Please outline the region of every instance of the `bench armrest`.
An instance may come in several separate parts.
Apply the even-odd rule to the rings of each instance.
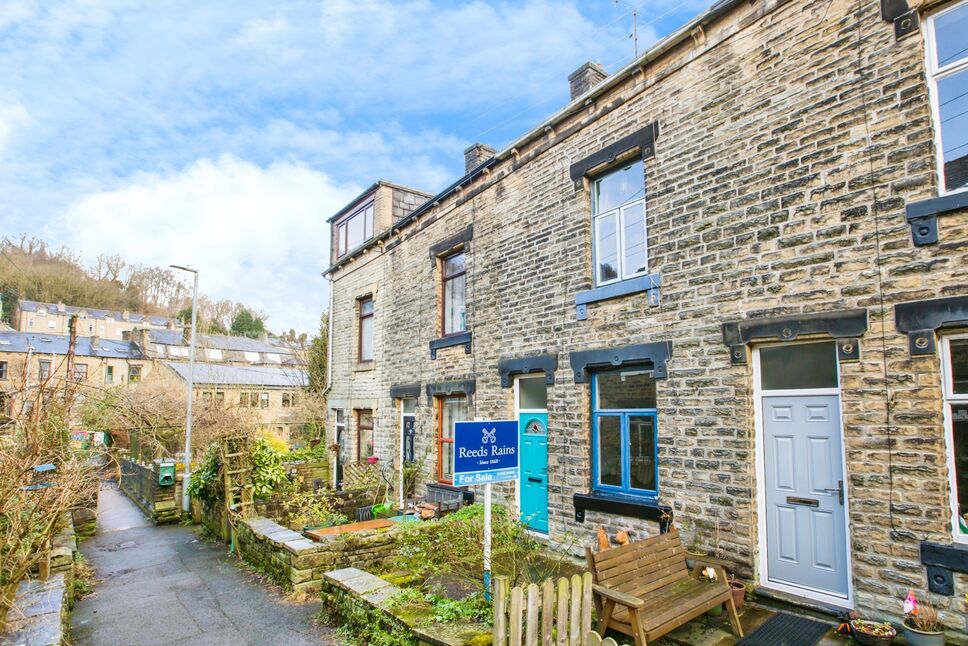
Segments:
[[[593,587],[594,592],[603,598],[614,602],[625,607],[633,609],[641,608],[645,602],[639,598],[623,593],[619,591],[595,584]]]

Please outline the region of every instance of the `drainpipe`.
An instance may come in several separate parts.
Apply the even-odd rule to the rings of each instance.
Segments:
[[[334,318],[333,305],[334,301],[333,286],[333,281],[330,276],[324,274],[324,278],[330,283],[330,293],[328,319],[327,362],[326,385],[322,394],[325,401],[332,386],[332,376],[333,340]],[[339,458],[337,453],[336,459],[332,459],[331,480],[335,486],[337,474],[337,463]],[[328,421],[328,406],[325,412],[327,423]],[[326,440],[328,448],[329,444],[328,431]],[[334,428],[334,444],[336,439]]]

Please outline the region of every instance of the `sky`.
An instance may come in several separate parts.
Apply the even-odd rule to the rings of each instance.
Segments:
[[[131,263],[164,266],[175,263],[200,269],[200,290],[211,297],[237,300],[268,314],[269,329],[314,332],[328,301],[328,284],[321,275],[330,258],[326,219],[376,179],[385,179],[435,193],[463,174],[463,149],[478,140],[500,149],[568,103],[568,74],[590,59],[614,72],[633,58],[632,9],[636,9],[639,53],[704,10],[710,0],[454,1],[290,0],[141,0],[0,0],[0,236],[30,235],[73,248],[88,263],[102,253],[118,253]]]

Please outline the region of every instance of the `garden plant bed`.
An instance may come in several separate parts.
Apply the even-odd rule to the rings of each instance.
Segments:
[[[315,541],[319,541],[326,537],[356,532],[364,530],[381,529],[385,529],[394,526],[397,522],[386,519],[374,519],[366,521],[336,525],[319,529],[307,530],[304,534]]]
[[[490,628],[481,623],[461,622],[434,623],[432,610],[397,605],[395,601],[405,590],[359,568],[345,568],[325,573],[322,581],[323,618],[328,623],[342,626],[363,643],[368,643],[378,635],[391,644],[432,644],[438,646],[482,646],[490,644],[492,639]]]

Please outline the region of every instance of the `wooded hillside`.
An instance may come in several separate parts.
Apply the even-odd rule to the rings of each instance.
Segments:
[[[43,240],[22,236],[18,239],[3,238],[0,242],[0,294],[3,300],[1,317],[9,320],[18,299],[23,299],[101,309],[126,310],[139,313],[178,316],[186,312],[190,317],[191,289],[189,283],[170,269],[131,264],[118,255],[99,255],[93,265],[85,266],[76,252],[64,247],[53,249]],[[258,321],[260,326],[267,318],[264,313],[251,311],[242,304],[227,300],[215,301],[199,295],[199,328],[204,331],[227,333],[242,311],[247,313],[242,319]]]

